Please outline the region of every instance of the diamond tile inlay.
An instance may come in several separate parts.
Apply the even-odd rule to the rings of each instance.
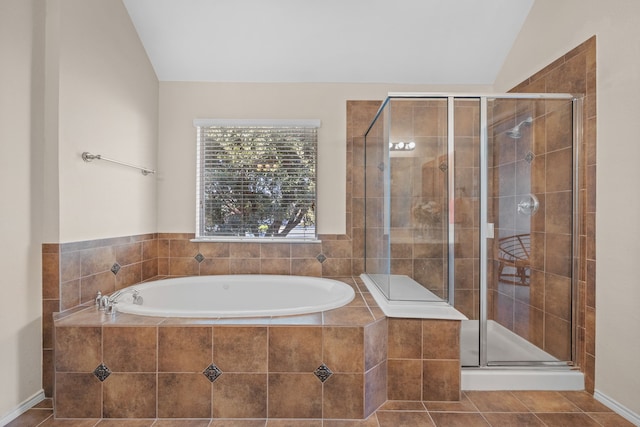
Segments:
[[[206,258],[200,253],[198,253],[194,258],[196,259],[198,263],[200,263]]]
[[[115,275],[118,273],[121,268],[121,267],[117,262],[113,264],[111,268],[111,272]]]
[[[530,151],[525,155],[524,159],[527,163],[531,164],[531,163],[535,157],[535,155]]]
[[[96,377],[102,382],[106,380],[107,378],[111,373],[110,369],[105,365],[102,362],[93,372]]]
[[[327,259],[325,255],[324,254],[320,254],[315,258],[321,263],[322,263]]]
[[[214,364],[210,364],[203,372],[203,374],[208,378],[210,382],[214,382],[221,374],[222,376],[222,371]]]
[[[314,374],[321,382],[325,382],[333,373],[325,364],[321,364],[314,372]]]
[[[448,165],[444,162],[442,162],[441,164],[440,162],[439,169],[443,172],[447,171],[448,167]]]

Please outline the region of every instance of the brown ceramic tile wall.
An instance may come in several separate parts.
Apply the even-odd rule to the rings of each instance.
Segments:
[[[42,321],[42,329],[43,387],[46,396],[52,396],[54,384],[53,355],[53,313],[60,310],[60,301],[59,260],[60,256],[58,244],[42,244],[42,310],[43,314]]]
[[[460,322],[443,320],[388,318],[388,399],[393,400],[414,400],[455,401],[460,400]]]
[[[460,370],[459,321],[447,321],[411,319],[390,319],[388,325],[387,393],[389,399],[410,400],[430,399],[437,400],[458,400],[460,396]],[[364,272],[365,231],[364,227],[365,205],[380,203],[381,195],[368,193],[365,201],[364,187],[365,141],[363,136],[380,105],[381,101],[347,101],[347,153],[354,153],[348,158],[348,187],[352,189],[353,197],[351,201],[352,210],[353,274],[358,275]],[[444,249],[442,243],[434,242],[414,241],[413,235],[409,234],[409,242],[391,242],[392,269],[394,273],[402,274],[413,273],[415,268],[424,268],[427,262],[436,262],[443,268]],[[379,227],[367,230],[366,248],[368,260],[383,257],[381,242],[383,243],[381,218],[368,216],[367,220],[369,225],[378,221]],[[432,122],[423,122],[425,104],[411,105],[410,105],[411,119],[406,121],[412,123],[425,139],[437,135],[442,124],[438,121],[432,129]],[[419,188],[426,174],[442,176],[437,163],[429,170],[417,168]],[[377,173],[378,159],[374,157],[367,159],[368,180]],[[425,193],[415,195],[419,199],[423,197],[434,197],[438,195],[432,187],[424,185]],[[428,104],[438,117],[439,104]],[[396,217],[394,225],[403,228],[403,222]],[[367,142],[375,146],[379,141],[368,137]],[[368,209],[367,215],[380,211],[380,209]],[[403,218],[408,224],[412,229],[411,218]],[[425,283],[433,283],[433,279],[425,277]],[[463,163],[471,159],[465,157],[458,160]],[[381,183],[374,180],[367,185]],[[471,169],[475,166],[471,163],[466,166]],[[363,294],[366,298],[370,298],[370,294]],[[382,136],[382,128],[377,133]],[[476,267],[471,263],[471,271]]]
[[[391,141],[416,141],[416,149],[408,154],[404,153],[393,154],[391,158],[391,245],[391,273],[408,275],[440,297],[447,298],[445,284],[447,280],[444,246],[446,235],[447,200],[446,196],[447,174],[439,167],[447,163],[446,150],[446,101],[411,101],[401,100],[391,102],[390,111],[393,121],[389,136]]]
[[[594,36],[532,76],[513,89],[512,92],[559,92],[584,94],[583,118],[583,137],[580,149],[582,167],[579,171],[580,207],[578,215],[580,235],[580,252],[577,256],[578,272],[579,276],[575,317],[577,324],[576,362],[585,375],[586,389],[592,393],[594,389],[595,359],[595,272],[596,265],[595,246],[596,185],[595,181],[596,161],[596,40]],[[551,320],[553,327],[566,327],[566,320],[559,316],[547,315],[544,320]],[[566,218],[559,218],[546,225],[556,229],[562,225]],[[551,141],[547,140],[547,145],[562,151],[556,143],[563,138],[556,138]],[[567,182],[562,177],[556,176],[552,177],[558,185]],[[548,275],[544,278],[558,281],[558,277]],[[539,297],[542,301],[551,302],[552,298]],[[552,303],[552,311],[556,305]],[[567,298],[566,293],[561,298]],[[562,203],[557,199],[556,204]]]
[[[162,233],[61,244],[44,244],[42,249],[43,269],[43,382],[46,395],[51,397],[53,390],[53,340],[51,335],[52,313],[67,310],[92,301],[98,291],[107,294],[119,289],[162,276],[178,276],[220,274],[276,274],[324,277],[348,277],[352,275],[351,259],[352,245],[347,236],[321,235],[322,243],[192,243],[193,234],[171,233]],[[198,254],[202,255],[201,261],[195,258]]]
[[[549,223],[540,222],[541,214],[532,226],[542,232],[534,232],[533,238],[549,238],[546,247],[554,248],[556,256],[534,253],[531,261],[534,267],[548,263],[548,269],[534,268],[530,270],[532,287],[528,299],[516,294],[516,289],[511,293],[494,292],[487,296],[489,307],[502,307],[504,312],[494,311],[494,316],[540,346],[556,352],[563,357],[569,352],[567,334],[561,340],[556,332],[564,329],[569,335],[568,316],[562,302],[568,300],[566,250],[562,250],[568,243],[563,231],[569,219],[557,208],[567,203],[565,189],[560,186],[569,182],[567,175],[557,175],[553,162],[563,162],[560,157],[570,155],[557,144],[565,140],[557,125],[563,118],[564,111],[549,111],[548,117],[542,117],[538,110],[534,129],[539,135],[549,131],[549,141],[543,138],[544,146],[532,146],[532,151],[541,157],[533,169],[532,192],[543,193],[540,201],[543,209],[549,209]],[[562,92],[585,94],[583,116],[583,142],[580,148],[582,168],[579,173],[580,203],[580,252],[578,258],[579,285],[576,312],[577,328],[576,363],[585,374],[587,390],[593,392],[595,356],[595,217],[596,123],[596,85],[595,36],[514,88],[512,92]],[[348,188],[353,196],[350,200],[353,249],[353,272],[356,276],[364,271],[364,227],[365,207],[366,203],[379,204],[379,200],[364,200],[364,135],[380,105],[380,101],[348,101],[347,106],[347,132]],[[479,266],[475,253],[456,262],[456,307],[472,318],[477,318],[478,294],[476,287]],[[477,159],[475,135],[470,134],[467,140],[456,141],[456,145],[464,147],[464,152],[457,153],[456,162],[469,169],[456,176],[457,181],[466,181],[475,190],[476,165],[467,163],[469,151],[473,153],[471,158]],[[410,252],[426,248],[392,243],[391,248],[392,266],[399,272],[409,271],[414,262]],[[469,197],[462,199],[461,204],[471,205],[457,210],[456,222],[473,234],[477,235],[468,217],[477,218],[477,200],[473,191]],[[382,233],[373,234],[366,244],[367,253],[374,258],[382,256],[382,247],[370,241],[383,242]],[[418,371],[417,363],[407,363],[406,368]],[[497,145],[495,156],[508,154]],[[496,271],[489,269],[489,281],[493,282]],[[538,187],[548,179],[550,184],[549,189]],[[367,220],[372,224],[382,219],[369,216]],[[367,167],[376,168],[375,156]],[[376,134],[374,128],[374,136],[382,137],[382,128]],[[489,205],[489,214],[493,215],[493,206]],[[544,330],[550,331],[548,335],[538,333]],[[551,229],[542,233],[546,224]],[[381,142],[370,138],[372,144]],[[471,248],[478,248],[474,240]],[[477,129],[472,123],[469,129]],[[547,202],[547,191],[551,193]]]
[[[562,360],[571,360],[571,305],[572,167],[572,130],[571,103],[563,100],[496,100],[492,105],[492,126],[489,132],[493,157],[489,173],[492,177],[490,188],[492,210],[488,219],[496,226],[496,238],[491,241],[494,257],[492,279],[489,284],[492,294],[492,318],[554,356]],[[515,205],[530,194],[534,194],[540,202],[539,210],[530,216],[516,212]],[[516,266],[502,260],[505,253],[522,252],[523,247],[530,254]],[[521,128],[521,136],[515,140],[506,133],[527,118],[533,118],[533,124]]]
[[[249,322],[239,322],[234,319],[185,320],[181,319],[148,318],[120,314],[116,317],[107,317],[92,308],[59,319],[56,323],[56,417],[64,418],[297,418],[364,419],[387,400],[387,318],[375,319],[361,294],[358,299],[347,307],[326,312],[318,317],[292,316],[284,318],[256,318]],[[315,373],[323,364],[332,371],[323,381]],[[100,380],[94,371],[104,364],[109,374]],[[209,369],[217,369],[218,376],[202,375]],[[368,314],[360,313],[363,308]]]
[[[455,307],[470,319],[479,319],[479,194],[480,171],[479,166],[480,105],[478,100],[457,100],[454,105],[455,131],[455,212],[454,216],[456,237],[454,275],[455,287],[454,303]]]
[[[47,396],[53,396],[53,354],[54,342],[52,332],[52,317],[53,313],[70,309],[93,300],[98,290],[104,293],[110,293],[117,290],[158,276],[158,261],[157,236],[153,234],[61,244],[42,244],[43,272],[43,387]]]
[[[364,255],[361,248],[366,246],[368,269],[384,269],[385,257],[391,257],[391,273],[408,275],[440,296],[446,298],[448,269],[445,249],[447,206],[447,174],[440,167],[447,165],[446,146],[446,101],[402,101],[392,101],[391,108],[395,126],[390,130],[392,140],[418,141],[419,149],[409,155],[394,155],[391,159],[391,224],[393,237],[390,254],[385,254],[382,211],[382,179],[378,167],[383,155],[375,149],[383,146],[381,121],[371,130],[367,142],[367,179],[368,191],[366,200],[360,185],[353,199],[355,225],[352,232],[354,244],[354,274]],[[477,318],[478,306],[478,187],[478,147],[479,124],[477,119],[478,101],[458,101],[455,106],[457,139],[456,164],[456,230],[461,241],[468,242],[457,246],[456,277],[456,307],[471,318]],[[380,104],[366,101],[353,101],[348,104],[349,128],[365,131]],[[352,136],[351,141],[354,146],[354,158],[359,162],[352,165],[354,182],[362,183],[362,168],[364,152],[364,137]],[[433,200],[440,208],[440,221],[427,222],[418,212],[420,207]],[[366,244],[357,249],[358,239],[363,234],[364,208],[367,213],[367,234]]]
[[[364,135],[381,104],[381,100],[373,101],[347,101],[347,206],[352,208],[347,218],[351,226],[353,265],[353,275],[357,276],[364,272],[365,240],[367,245],[366,249],[370,258],[376,258],[370,255],[380,253],[380,246],[376,244],[378,234],[365,238],[364,220],[365,216],[364,179],[365,152],[364,147],[365,142]],[[368,163],[377,166],[372,160],[368,158]],[[370,223],[376,218],[368,218]],[[371,213],[372,209],[367,211]]]
[[[352,273],[352,244],[346,235],[320,235],[321,243],[260,243],[228,242],[192,242],[194,234],[160,233],[158,237],[158,274],[162,276],[180,276],[222,274],[271,274],[296,275],[320,277],[349,277]],[[202,255],[200,262],[195,258],[198,254]]]

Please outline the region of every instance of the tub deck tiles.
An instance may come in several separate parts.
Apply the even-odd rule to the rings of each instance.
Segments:
[[[348,418],[357,419],[370,415],[386,398],[386,319],[377,319],[365,296],[356,288],[356,297],[346,306],[322,312],[287,316],[244,318],[182,318],[142,316],[123,313],[106,314],[87,304],[81,310],[57,315],[54,323],[56,336],[55,391],[57,416],[93,419],[131,417],[163,418],[184,416],[225,418],[262,417]],[[208,370],[219,370],[219,375],[209,376]],[[317,374],[326,365],[328,375]],[[173,404],[167,404],[168,396],[175,396]],[[249,364],[264,359],[264,364]],[[184,395],[188,389],[194,398]],[[246,338],[238,341],[237,333]]]
[[[185,326],[192,325],[196,326],[209,325],[246,325],[267,326],[271,325],[306,326],[312,325],[321,326],[366,326],[384,317],[384,315],[369,294],[357,290],[354,300],[345,306],[335,309],[316,313],[282,316],[248,317],[249,318],[233,317],[194,318],[160,317],[133,315],[125,313],[116,313],[112,315],[99,311],[92,305],[88,305],[75,309],[70,313],[65,312],[54,315],[55,326],[166,326],[170,325]]]
[[[411,427],[479,426],[486,427],[532,426],[549,427],[561,426],[610,427],[634,427],[631,423],[594,399],[591,395],[585,392],[525,391],[476,391],[463,393],[460,402],[388,401],[366,420],[278,419],[126,419],[65,419],[53,419],[51,400],[48,399],[9,423],[6,427],[400,427],[404,426]]]
[[[89,307],[77,313],[55,320],[57,326],[167,326],[171,325],[182,326],[192,325],[196,326],[209,325],[235,325],[276,326],[280,325],[299,326],[311,325],[318,326],[366,326],[385,316],[375,315],[369,306],[346,306],[339,308],[319,313],[283,316],[241,318],[236,317],[198,318],[155,317],[134,315],[119,312],[114,315],[108,315],[99,311],[94,307]]]

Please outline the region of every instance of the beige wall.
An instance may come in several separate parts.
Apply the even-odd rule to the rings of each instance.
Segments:
[[[3,65],[0,69],[0,192],[2,196],[2,208],[0,212],[0,234],[2,241],[0,248],[0,269],[2,273],[0,307],[0,420],[26,400],[37,394],[41,389],[41,359],[39,350],[41,341],[40,310],[41,277],[40,272],[40,253],[42,210],[42,161],[40,142],[37,133],[41,127],[42,110],[37,101],[41,85],[33,84],[40,76],[34,68],[41,64],[35,58],[42,46],[42,40],[38,38],[41,16],[36,13],[35,1],[15,0],[1,0],[0,5],[0,56]]]
[[[346,100],[383,100],[388,92],[399,91],[486,91],[488,87],[480,86],[471,87],[368,84],[257,84],[160,82],[160,134],[158,154],[158,230],[162,232],[195,232],[195,163],[196,159],[194,118],[290,118],[294,119],[305,118],[320,119],[322,123],[319,133],[318,164],[318,231],[323,234],[345,234],[346,126]]]
[[[41,247],[42,242],[64,242],[156,232],[156,177],[144,177],[138,172],[103,163],[85,164],[79,156],[85,150],[122,160],[155,167],[158,125],[158,82],[121,0],[0,0],[0,94],[0,191],[4,200],[0,215],[0,262],[3,296],[0,300],[0,420],[39,393],[43,387],[41,371],[42,278]]]
[[[195,213],[195,135],[191,120],[196,117],[321,118],[319,157],[319,231],[328,235],[345,233],[345,101],[349,99],[383,99],[388,91],[484,91],[490,88],[408,86],[364,84],[263,84],[163,83],[159,85],[120,0],[48,0],[45,18],[43,0],[0,0],[0,55],[7,66],[0,67],[0,189],[11,205],[0,210],[0,264],[4,296],[0,301],[0,418],[41,389],[40,364],[40,245],[43,241],[66,242],[151,232],[193,232]],[[640,350],[640,294],[635,266],[640,255],[640,232],[638,224],[640,205],[636,185],[640,180],[638,130],[634,125],[640,115],[640,104],[630,102],[629,95],[640,92],[640,46],[632,41],[640,39],[636,18],[640,13],[640,4],[633,0],[608,3],[595,0],[537,0],[496,82],[496,91],[506,90],[596,33],[598,40],[598,52],[597,347],[596,390],[640,414],[640,371],[636,360]],[[84,150],[159,169],[159,176],[143,176],[138,172],[103,162],[86,164],[79,159]]]
[[[124,6],[121,1],[89,0],[59,0],[48,2],[50,8],[48,19],[53,22],[57,11],[59,21],[48,26],[48,37],[57,26],[59,33],[48,38],[48,52],[58,51],[60,56],[49,58],[49,72],[58,76],[57,105],[55,98],[55,81],[51,82],[52,107],[47,114],[53,124],[46,134],[54,145],[57,139],[57,155],[59,186],[59,241],[64,242],[156,232],[156,176],[144,176],[138,171],[102,161],[86,163],[81,160],[81,152],[86,151],[130,163],[155,168],[158,130],[158,81]],[[59,2],[59,10],[52,9]],[[57,114],[57,121],[50,117]]]
[[[637,24],[637,18],[640,14],[640,3],[632,0],[609,2],[594,0],[537,0],[496,81],[496,90],[506,90],[595,34],[597,38],[597,184],[596,255],[597,259],[596,280],[596,395],[601,394],[619,403],[636,414],[640,414],[640,368],[636,360],[640,352],[640,289],[638,285],[637,264],[640,257],[640,202],[637,185],[640,180],[640,169],[636,166],[640,155],[639,133],[636,124],[640,115],[640,105],[631,97],[640,92],[640,46],[636,42],[640,37],[640,28]]]

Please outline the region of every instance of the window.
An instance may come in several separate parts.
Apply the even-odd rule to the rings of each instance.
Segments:
[[[198,148],[197,171],[197,226],[196,237],[202,239],[291,238],[307,240],[316,240],[316,208],[316,154],[318,121],[286,121],[266,120],[262,121],[232,120],[195,120]]]

